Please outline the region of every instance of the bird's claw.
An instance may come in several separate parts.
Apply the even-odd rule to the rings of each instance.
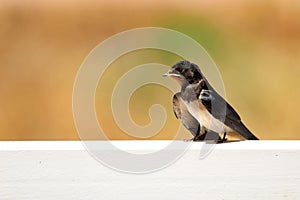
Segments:
[[[226,143],[227,142],[227,138],[223,138],[217,141],[219,142],[216,143]]]
[[[227,142],[226,133],[226,131],[223,136],[223,138],[218,140],[218,143],[223,143]]]

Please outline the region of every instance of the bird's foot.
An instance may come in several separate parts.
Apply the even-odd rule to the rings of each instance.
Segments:
[[[218,143],[223,143],[227,142],[226,133],[226,131],[223,136],[223,138],[218,140]]]
[[[190,141],[197,142],[202,140],[204,140],[200,138],[199,135],[196,136],[190,139],[185,139],[182,141],[187,142],[192,142]]]
[[[202,136],[203,135],[197,135],[191,140],[195,142],[198,141],[203,141],[204,140]]]
[[[218,145],[220,143],[226,143],[227,142],[227,138],[223,138],[217,141]]]

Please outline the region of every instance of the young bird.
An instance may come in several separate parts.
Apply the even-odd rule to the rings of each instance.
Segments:
[[[174,95],[173,100],[173,107],[175,115],[190,132],[195,136],[193,140],[202,140],[208,135],[215,140],[222,142],[226,141],[226,135],[240,139],[259,140],[256,136],[252,134],[242,122],[240,117],[230,104],[227,103],[212,87],[201,72],[198,66],[188,61],[180,61],[170,68],[170,70],[166,73],[163,76],[172,78],[180,84],[181,88],[181,92]],[[222,140],[219,139],[219,134],[223,134]],[[216,132],[218,136],[215,136]]]

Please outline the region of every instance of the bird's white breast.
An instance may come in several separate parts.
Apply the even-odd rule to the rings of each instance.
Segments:
[[[231,132],[232,132],[232,129],[227,126],[222,122],[211,115],[202,103],[197,100],[189,102],[187,105],[186,105],[190,113],[197,119],[201,126],[209,130],[211,130],[218,133]]]

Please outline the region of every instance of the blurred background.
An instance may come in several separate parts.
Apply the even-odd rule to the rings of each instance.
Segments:
[[[207,51],[218,66],[224,82],[227,99],[240,114],[245,124],[261,139],[300,139],[300,118],[298,112],[300,108],[300,91],[298,87],[300,72],[300,2],[291,0],[255,1],[221,0],[213,1],[178,1],[141,1],[131,0],[126,2],[114,0],[110,1],[66,1],[2,0],[0,4],[0,140],[79,140],[73,120],[72,111],[72,91],[77,72],[84,59],[97,44],[114,34],[137,27],[156,26],[173,29],[188,35],[200,43]],[[125,72],[136,65],[151,62],[159,62],[169,66],[181,59],[167,52],[151,50],[145,50],[140,52],[133,52],[116,60],[106,72],[100,82],[96,95],[96,108],[98,119],[110,139],[137,139],[127,135],[116,126],[112,117],[110,107],[110,96],[114,85]],[[158,102],[165,106],[168,113],[166,126],[156,135],[147,139],[172,139],[179,125],[172,111],[172,93],[159,86],[147,85],[136,91],[130,101],[130,111],[135,122],[141,126],[149,123],[148,108]],[[180,138],[191,138],[188,132],[183,132]],[[104,83],[107,88],[102,88]]]

